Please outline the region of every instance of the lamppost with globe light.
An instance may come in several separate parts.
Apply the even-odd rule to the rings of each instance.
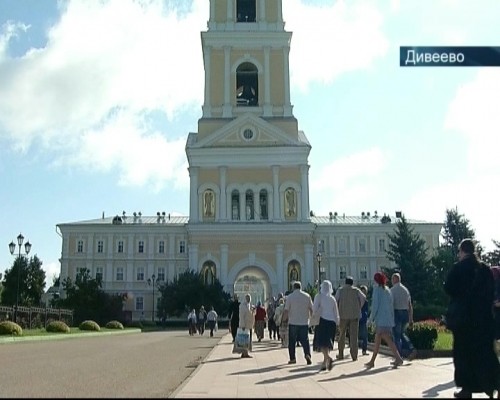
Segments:
[[[17,237],[18,249],[18,266],[17,283],[16,300],[16,304],[14,314],[14,322],[18,323],[17,322],[17,317],[19,302],[20,278],[20,273],[22,265],[21,260],[21,248],[23,244],[24,240],[24,236],[20,233]],[[27,256],[30,251],[32,246],[28,240],[24,245],[25,247],[25,255]],[[12,241],[9,245],[10,254],[14,255],[16,244]]]
[[[155,287],[158,281],[154,273],[151,277],[152,278],[148,278],[147,282],[149,286],[152,286],[153,290],[153,304],[152,319],[153,323],[155,319]]]

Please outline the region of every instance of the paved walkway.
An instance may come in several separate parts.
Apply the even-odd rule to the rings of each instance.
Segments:
[[[302,348],[297,347],[297,365],[288,365],[288,351],[280,346],[278,342],[265,339],[260,343],[254,341],[252,359],[241,359],[238,354],[232,354],[231,334],[226,334],[195,371],[170,397],[183,398],[332,398],[452,398],[455,388],[453,378],[453,363],[451,358],[435,358],[410,361],[395,370],[390,364],[393,358],[380,353],[372,370],[364,369],[364,363],[369,360],[370,356],[360,356],[355,363],[348,357],[343,360],[336,360],[331,371],[319,372],[322,354],[313,352],[313,364],[308,366],[303,356]],[[485,394],[474,394],[474,398],[487,398]],[[338,354],[335,348],[333,356]]]

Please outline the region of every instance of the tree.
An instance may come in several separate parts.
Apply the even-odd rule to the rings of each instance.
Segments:
[[[396,225],[394,233],[388,235],[390,241],[386,252],[388,259],[394,262],[398,266],[395,268],[385,268],[384,271],[389,277],[395,272],[400,272],[403,282],[409,289],[411,293],[413,302],[417,304],[425,305],[434,300],[428,296],[428,280],[429,260],[425,240],[421,238],[419,234],[414,232],[403,215]]]
[[[461,241],[466,238],[475,239],[475,232],[470,225],[469,220],[456,209],[447,209],[444,223],[442,236],[443,242],[431,259],[430,277],[433,287],[432,295],[435,299],[436,304],[447,304],[449,299],[444,290],[443,286],[452,265],[457,261],[458,247]],[[479,244],[477,249],[481,251]]]
[[[496,249],[493,250],[489,252],[484,255],[484,261],[491,266],[500,266],[500,241],[492,240],[496,248]]]
[[[29,259],[23,256],[16,258],[12,267],[5,272],[3,283],[3,289],[1,295],[1,304],[8,305],[16,305],[18,285],[18,275],[19,277],[19,305],[29,307],[33,306],[38,307],[41,303],[41,298],[44,292],[45,284],[45,272],[42,268],[42,261],[35,255]]]
[[[111,295],[101,290],[102,283],[100,277],[93,279],[88,269],[82,269],[78,273],[74,282],[68,277],[61,283],[66,294],[65,298],[54,299],[50,302],[57,307],[72,309],[74,313],[73,318],[74,324],[77,325],[83,321],[89,319],[93,320],[99,324],[104,324],[109,321],[114,319],[123,320],[122,315],[123,303],[126,298],[126,294],[117,294]]]
[[[227,316],[231,295],[223,290],[223,287],[216,277],[212,284],[205,284],[201,273],[189,270],[175,277],[172,282],[168,282],[159,287],[161,297],[158,302],[157,312],[161,316],[180,316],[187,311],[193,308],[197,310],[203,305],[208,310],[212,305],[220,316]]]
[[[444,242],[444,246],[450,248],[452,254],[455,255],[458,253],[458,247],[461,241],[466,238],[475,239],[475,231],[470,226],[470,222],[464,215],[459,213],[457,208],[446,210],[446,219],[444,223],[444,231],[442,235]]]

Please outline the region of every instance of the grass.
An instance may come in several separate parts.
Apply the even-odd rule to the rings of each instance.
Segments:
[[[22,337],[33,336],[42,336],[65,335],[70,335],[74,333],[84,333],[82,334],[91,333],[96,333],[115,332],[118,330],[114,329],[109,329],[101,327],[100,331],[91,331],[81,330],[77,327],[70,327],[70,333],[63,333],[47,332],[44,328],[36,329],[23,329]],[[127,330],[127,328],[124,329]]]
[[[434,350],[451,350],[452,348],[453,340],[452,333],[447,331],[441,331],[443,332],[438,332],[438,337],[434,347]]]

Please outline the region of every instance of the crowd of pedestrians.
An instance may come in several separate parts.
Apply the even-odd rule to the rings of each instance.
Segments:
[[[371,357],[364,365],[368,370],[374,367],[382,342],[388,345],[394,358],[391,364],[396,368],[416,357],[417,352],[406,331],[414,324],[411,292],[402,282],[402,275],[399,271],[392,274],[389,279],[382,271],[374,273],[371,295],[365,285],[355,286],[353,277],[347,276],[343,285],[334,292],[331,281],[324,280],[313,300],[298,280],[292,283],[291,291],[273,296],[264,305],[259,301],[254,306],[250,294],[244,295],[241,303],[236,293],[231,301],[229,313],[229,328],[234,342],[241,331],[249,335],[245,349],[238,349],[239,343],[234,344],[233,353],[241,354],[241,358],[251,358],[254,333],[258,342],[265,339],[267,330],[269,340],[277,342],[288,351],[289,364],[297,364],[297,347],[301,347],[305,363],[312,364],[311,351],[321,353],[323,357],[319,371],[331,371],[334,365],[334,359],[331,355],[336,339],[338,352],[335,359],[344,360],[344,352],[348,342],[350,360],[356,363],[359,355],[368,356],[368,333],[370,329],[374,334],[374,343]],[[483,392],[492,398],[500,387],[500,366],[495,345],[500,338],[500,268],[492,268],[481,262],[476,255],[474,241],[465,238],[459,245],[458,262],[452,266],[443,286],[455,309],[460,308],[462,315],[460,325],[452,325],[451,312],[447,314],[449,328],[453,335],[453,359],[455,371],[454,379],[457,387],[462,389],[453,395],[458,398],[471,398],[473,393]],[[216,328],[218,315],[213,308],[207,314],[202,306],[197,314],[194,308],[188,315],[190,336],[197,332],[202,335],[207,324],[211,337]],[[310,345],[311,319],[313,315],[319,315],[319,323],[313,327],[313,341]]]

